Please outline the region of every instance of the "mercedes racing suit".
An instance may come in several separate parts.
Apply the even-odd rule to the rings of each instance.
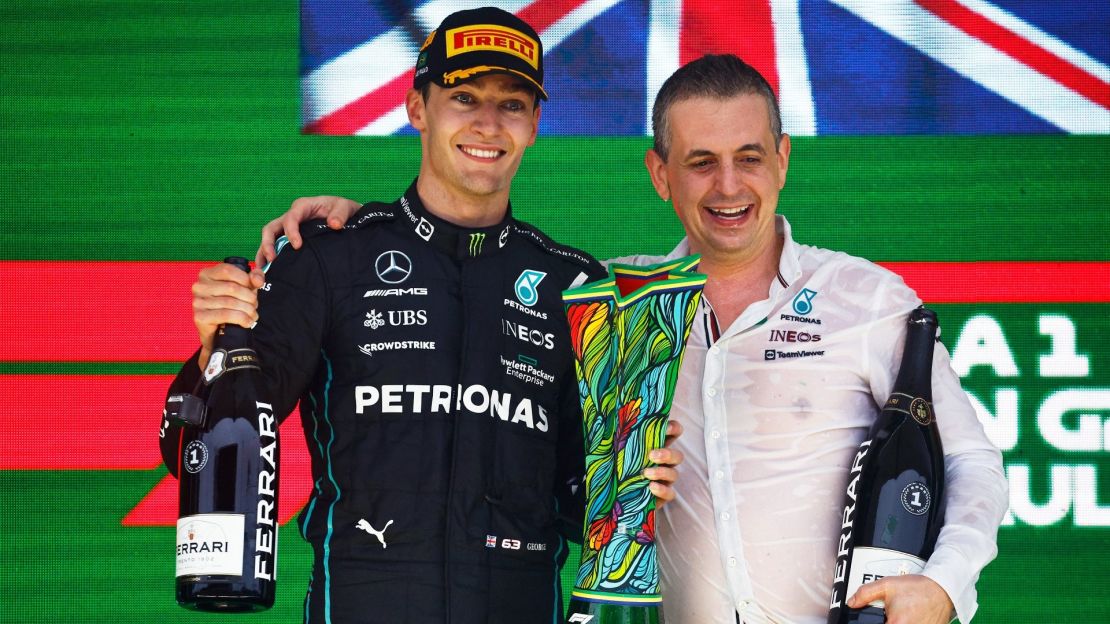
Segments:
[[[509,213],[495,226],[467,230],[438,219],[424,208],[413,184],[397,203],[365,205],[341,232],[331,231],[318,222],[307,227],[303,249],[283,248],[268,269],[259,297],[259,322],[252,332],[277,414],[288,414],[299,399],[305,438],[311,455],[314,486],[310,502],[298,519],[302,535],[314,546],[314,564],[305,610],[307,622],[459,623],[552,622],[562,611],[558,572],[566,556],[565,536],[580,538],[581,493],[575,494],[584,464],[580,411],[561,290],[605,275],[601,265],[582,252],[556,244]],[[161,447],[167,466],[176,467],[179,430],[169,426]],[[181,371],[171,390],[192,389],[200,374],[194,357]]]

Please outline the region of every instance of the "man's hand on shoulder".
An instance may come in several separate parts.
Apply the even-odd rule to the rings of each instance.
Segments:
[[[848,607],[860,608],[876,600],[884,600],[886,615],[886,623],[891,624],[946,624],[952,620],[953,604],[945,590],[933,580],[923,575],[912,574],[901,576],[890,576],[862,585],[859,589],[848,601]]]
[[[325,218],[329,228],[339,230],[362,205],[350,199],[333,196],[298,197],[292,204],[289,210],[263,227],[261,243],[256,255],[256,266],[262,267],[276,257],[275,241],[284,234],[294,249],[299,249],[303,241],[298,226],[305,221],[316,218]]]

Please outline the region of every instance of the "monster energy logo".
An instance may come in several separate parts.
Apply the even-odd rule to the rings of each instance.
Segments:
[[[480,252],[486,236],[485,233],[478,232],[476,233],[471,233],[469,240],[469,252],[470,256],[476,256]]]

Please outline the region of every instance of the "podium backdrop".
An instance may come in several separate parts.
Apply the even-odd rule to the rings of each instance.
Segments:
[[[540,138],[527,155],[513,188],[514,211],[557,238],[603,257],[670,250],[682,232],[669,207],[654,196],[642,164],[651,98],[670,70],[707,51],[738,51],[771,77],[784,103],[785,128],[795,136],[788,182],[779,204],[799,240],[870,258],[902,274],[939,313],[945,342],[991,437],[1004,452],[1012,506],[999,537],[1000,556],[981,576],[979,622],[1099,621],[1108,614],[1110,527],[1110,216],[1110,17],[1101,3],[959,0],[904,2],[646,0],[506,3],[534,23],[547,44],[550,102],[544,106]],[[403,11],[361,1],[76,0],[10,3],[0,10],[0,133],[0,580],[4,622],[220,622],[234,618],[186,614],[173,599],[175,484],[159,461],[157,437],[165,384],[195,346],[188,287],[200,268],[229,254],[254,255],[260,227],[300,195],[339,194],[363,200],[393,200],[416,174],[420,148],[395,107],[425,30],[458,5],[437,0]],[[278,605],[252,622],[300,621],[310,553],[290,521],[281,529]],[[307,457],[295,414],[284,427],[282,515],[287,521],[308,499]]]

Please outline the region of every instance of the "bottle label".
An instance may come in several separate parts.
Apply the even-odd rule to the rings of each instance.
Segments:
[[[204,373],[204,378],[206,383],[211,383],[224,372],[224,363],[226,356],[226,352],[218,350],[212,352]]]
[[[220,575],[243,576],[243,558],[245,517],[241,514],[200,514],[179,518],[177,524],[176,577],[195,575]]]
[[[927,486],[923,483],[918,482],[914,482],[905,486],[902,491],[900,496],[901,502],[906,511],[913,515],[918,516],[925,514],[929,509],[931,505],[931,494]]]
[[[208,461],[209,453],[207,446],[201,440],[193,440],[188,443],[183,451],[182,463],[186,471],[192,474],[196,474],[204,468]]]
[[[923,426],[927,426],[932,423],[934,419],[932,406],[929,402],[921,398],[915,398],[910,402],[909,412],[916,422]]]
[[[230,351],[218,350],[213,351],[205,368],[204,377],[205,382],[210,384],[227,372],[248,368],[259,369],[260,367],[257,355],[252,349],[245,348],[243,349],[234,349]]]
[[[858,590],[861,585],[889,576],[895,576],[920,573],[923,569],[926,562],[919,558],[902,552],[886,549],[870,547],[855,547],[853,551],[850,567],[846,596],[850,597]],[[869,604],[879,608],[885,608],[882,600],[877,600]]]
[[[929,426],[934,420],[934,411],[931,403],[923,398],[915,397],[901,393],[894,393],[889,398],[884,408],[906,414],[912,417],[914,421],[923,426]]]

